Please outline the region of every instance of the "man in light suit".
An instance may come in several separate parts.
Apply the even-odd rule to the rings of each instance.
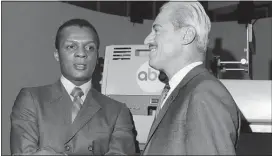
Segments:
[[[158,107],[154,121],[151,127],[145,147],[143,151],[143,155],[213,155],[231,155],[235,154],[235,148],[239,134],[240,124],[240,116],[237,105],[231,95],[221,82],[208,72],[203,64],[205,56],[211,24],[209,18],[200,3],[196,2],[169,2],[163,5],[153,24],[151,33],[146,37],[145,42],[150,48],[149,62],[150,66],[165,73],[168,77],[169,81],[164,90]]]
[[[62,77],[55,83],[50,85],[27,88],[23,88],[19,93],[12,109],[11,118],[11,154],[49,155],[67,155],[74,154],[79,155],[134,154],[135,152],[135,138],[132,132],[133,126],[129,110],[126,105],[113,100],[103,95],[91,87],[91,78],[97,62],[99,43],[99,38],[95,29],[88,21],[81,19],[73,19],[64,23],[58,30],[55,45],[57,50],[54,54],[55,59],[60,63]]]

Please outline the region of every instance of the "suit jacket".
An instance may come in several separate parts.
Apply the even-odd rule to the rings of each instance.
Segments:
[[[157,117],[154,121],[149,134],[143,153],[145,155],[195,155],[199,154],[201,155],[205,154],[210,155],[228,154],[232,155],[235,154],[235,148],[239,134],[240,124],[240,117],[237,105],[228,91],[219,80],[214,77],[205,69],[203,65],[200,65],[191,70],[184,78],[174,90],[166,101],[163,107]]]
[[[34,152],[41,148],[46,148],[48,147],[58,153],[64,152],[67,154],[87,155],[122,154],[135,154],[135,147],[134,136],[132,132],[133,126],[129,110],[126,105],[113,100],[92,89],[88,93],[84,102],[83,106],[72,124],[71,119],[71,114],[72,102],[67,92],[60,81],[58,81],[54,84],[45,86],[28,88],[23,88],[19,93],[12,108],[11,119],[11,153],[27,153]]]

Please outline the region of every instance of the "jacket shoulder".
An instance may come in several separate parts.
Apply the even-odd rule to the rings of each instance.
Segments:
[[[18,96],[23,95],[21,94],[31,96],[32,99],[36,101],[37,99],[37,101],[41,101],[45,102],[49,100],[53,97],[54,92],[54,88],[55,84],[46,84],[48,85],[35,86],[31,87],[27,87],[21,88],[21,90],[19,92]]]
[[[127,104],[118,101],[107,96],[99,92],[94,89],[92,89],[93,95],[97,100],[102,107],[109,108],[115,108],[120,109],[127,106],[125,105]]]

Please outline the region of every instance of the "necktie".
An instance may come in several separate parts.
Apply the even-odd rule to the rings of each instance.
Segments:
[[[160,101],[157,108],[156,113],[155,119],[156,117],[157,119],[157,115],[159,114],[159,112],[161,109],[162,104],[168,93],[170,89],[170,85],[167,83],[164,88],[161,95]]]
[[[82,106],[83,101],[82,100],[81,98],[84,94],[82,90],[80,89],[82,88],[76,87],[72,90],[72,91],[70,95],[75,98],[73,99],[72,114],[72,122],[73,122],[78,113]]]

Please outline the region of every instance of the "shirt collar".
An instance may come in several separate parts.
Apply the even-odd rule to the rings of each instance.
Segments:
[[[74,88],[75,87],[76,87],[74,84],[62,75],[60,80],[61,80],[62,83],[69,95],[70,95],[70,94]],[[79,87],[82,89],[82,90],[84,94],[83,96],[86,96],[92,85],[91,80],[87,82],[80,86],[76,86]]]
[[[195,62],[188,65],[178,71],[169,81],[169,83],[171,90],[175,88],[182,80],[189,72],[190,71],[195,67],[202,64],[204,62],[199,61],[197,62]]]

